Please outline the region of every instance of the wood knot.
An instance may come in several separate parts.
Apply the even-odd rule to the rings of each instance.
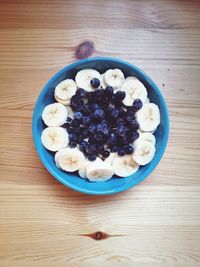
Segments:
[[[91,41],[85,41],[81,43],[76,47],[75,54],[76,58],[79,59],[87,58],[92,55],[95,49],[94,47],[94,43]]]

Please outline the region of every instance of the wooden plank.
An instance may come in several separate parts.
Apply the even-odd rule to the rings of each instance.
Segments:
[[[200,249],[199,245],[200,237],[199,233],[200,213],[198,206],[200,199],[200,187],[192,187],[172,186],[155,188],[151,186],[147,188],[139,186],[125,194],[103,197],[82,195],[69,190],[65,190],[59,185],[38,186],[28,185],[4,185],[1,189],[0,198],[2,219],[0,225],[1,233],[0,245],[1,249],[0,254],[5,262],[15,262],[16,267],[18,263],[51,262],[66,262],[71,263],[86,262],[90,264],[97,262],[114,263],[121,262],[125,264],[141,262],[156,263],[176,263],[187,262],[191,264],[199,261]],[[98,231],[108,234],[108,238],[97,241],[87,236]]]
[[[70,29],[91,28],[95,29],[104,28],[113,28],[117,29],[122,28],[157,28],[171,29],[180,28],[200,28],[200,13],[199,15],[200,3],[198,0],[190,2],[186,1],[172,0],[133,1],[129,0],[120,1],[106,0],[101,1],[95,0],[87,0],[83,2],[82,0],[74,1],[70,0],[66,1],[62,0],[44,2],[38,1],[28,1],[23,0],[19,1],[0,0],[0,27],[5,28],[35,28]]]
[[[117,30],[101,29],[99,33],[93,29],[70,30],[28,29],[19,29],[15,30],[0,30],[0,54],[1,62],[0,69],[5,68],[17,68],[46,69],[44,68],[53,69],[60,68],[72,61],[76,60],[75,53],[77,45],[87,39],[93,41],[95,50],[92,56],[115,56],[134,63],[137,65],[148,67],[156,66],[158,68],[162,67],[189,66],[199,67],[200,61],[200,30],[156,30],[126,29]]]

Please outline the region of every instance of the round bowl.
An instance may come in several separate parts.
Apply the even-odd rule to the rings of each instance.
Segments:
[[[101,57],[103,58],[91,58],[78,61],[65,67],[56,73],[48,82],[43,89],[36,103],[33,116],[32,125],[34,143],[39,156],[42,162],[49,172],[59,181],[70,188],[80,192],[88,194],[101,195],[114,194],[129,189],[143,180],[155,169],[162,157],[167,144],[169,132],[169,120],[167,108],[165,101],[160,91],[155,83],[145,73],[135,66],[131,64],[115,58]],[[49,104],[55,102],[54,95],[54,89],[56,85],[66,78],[74,78],[78,71],[87,68],[93,68],[97,70],[101,73],[105,72],[107,69],[118,68],[122,70],[125,76],[136,76],[144,84],[147,89],[150,100],[158,105],[160,110],[161,122],[155,133],[156,141],[156,153],[152,161],[148,164],[142,167],[135,173],[125,178],[118,178],[114,176],[113,178],[105,182],[93,183],[79,177],[77,173],[67,173],[57,168],[54,161],[54,153],[51,152],[45,149],[41,142],[41,135],[42,131],[45,127],[41,117],[44,107]]]

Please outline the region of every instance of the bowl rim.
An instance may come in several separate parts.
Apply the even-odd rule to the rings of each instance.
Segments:
[[[51,174],[55,178],[60,182],[66,186],[76,191],[87,194],[96,195],[104,195],[115,194],[127,190],[131,188],[142,181],[149,176],[156,167],[162,158],[167,145],[169,134],[169,116],[167,106],[163,96],[160,90],[153,80],[149,77],[146,73],[136,66],[132,64],[117,58],[109,57],[93,57],[91,58],[83,59],[70,64],[64,67],[54,74],[45,85],[40,93],[39,97],[38,97],[34,108],[32,120],[32,132],[35,148],[38,154],[41,161],[45,167]],[[97,61],[111,61],[122,64],[134,69],[134,70],[142,75],[145,80],[149,82],[156,92],[162,104],[162,107],[165,120],[165,129],[163,138],[162,145],[158,153],[156,154],[154,159],[149,167],[145,172],[143,172],[141,176],[128,183],[126,183],[118,187],[113,190],[106,190],[102,189],[102,191],[98,190],[98,191],[82,188],[71,183],[65,180],[55,172],[51,168],[50,164],[46,159],[42,152],[42,148],[37,136],[37,113],[40,107],[40,103],[42,99],[52,82],[58,78],[62,73],[67,71],[70,69],[85,63],[95,62]]]

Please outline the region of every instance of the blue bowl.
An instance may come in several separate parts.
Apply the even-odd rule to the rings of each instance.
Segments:
[[[162,157],[167,144],[169,132],[169,118],[166,104],[160,91],[156,85],[145,73],[135,66],[126,62],[113,58],[101,57],[103,58],[91,58],[78,61],[63,68],[50,79],[43,89],[39,97],[35,106],[32,123],[33,135],[35,146],[41,160],[50,173],[59,181],[65,185],[77,191],[88,194],[101,195],[113,194],[127,190],[143,180],[155,169]],[[93,68],[97,70],[101,73],[105,72],[107,69],[118,68],[122,70],[125,76],[135,76],[140,79],[147,89],[150,101],[155,103],[159,106],[161,118],[161,122],[155,133],[156,141],[156,153],[153,159],[149,164],[142,167],[135,173],[125,178],[120,178],[114,177],[108,181],[100,183],[93,183],[80,178],[77,173],[67,173],[57,168],[54,161],[54,154],[45,149],[41,142],[41,134],[45,126],[41,118],[42,112],[45,106],[51,103],[55,102],[54,97],[54,89],[56,85],[66,78],[74,78],[78,71],[87,68]]]

